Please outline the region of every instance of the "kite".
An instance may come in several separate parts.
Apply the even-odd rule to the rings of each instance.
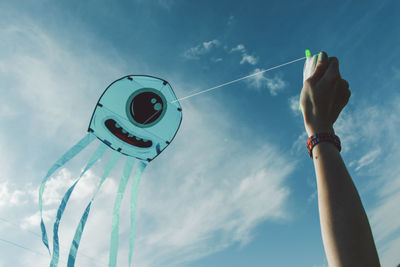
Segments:
[[[58,229],[64,211],[71,194],[79,181],[85,173],[89,169],[100,159],[106,150],[111,148],[113,152],[105,168],[99,183],[77,226],[69,252],[67,266],[70,267],[74,266],[82,234],[90,211],[91,205],[97,193],[122,154],[127,157],[114,205],[112,223],[109,262],[109,267],[116,266],[118,249],[119,213],[121,203],[127,184],[136,160],[137,162],[131,190],[130,211],[131,223],[129,261],[129,267],[131,263],[134,237],[136,202],[138,193],[138,189],[141,176],[148,163],[158,156],[173,140],[180,126],[182,119],[182,109],[169,83],[162,79],[145,75],[128,75],[115,81],[106,88],[97,103],[89,124],[87,135],[71,148],[58,160],[53,164],[42,181],[39,191],[39,206],[41,222],[42,241],[47,248],[51,256],[50,267],[58,267],[59,257],[59,246]],[[42,214],[43,207],[42,202],[45,185],[53,173],[89,145],[95,139],[102,141],[89,160],[86,166],[77,179],[65,194],[59,206],[53,228],[53,248],[51,254],[46,229]]]

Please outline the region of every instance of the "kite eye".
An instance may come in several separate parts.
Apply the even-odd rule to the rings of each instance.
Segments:
[[[163,116],[165,112],[165,103],[162,96],[158,94],[155,90],[149,89],[142,91],[144,90],[137,91],[130,97],[127,104],[129,105],[128,116],[132,122],[136,125],[140,127],[148,127],[153,125],[160,121]]]

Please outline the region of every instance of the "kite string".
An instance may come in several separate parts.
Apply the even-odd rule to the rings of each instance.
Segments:
[[[301,60],[306,59],[306,57],[302,57],[276,66],[248,75],[244,77],[239,78],[225,83],[209,88],[196,93],[185,97],[180,98],[170,102],[172,103],[195,96],[199,94],[207,92],[233,83],[246,79],[260,74],[266,72],[294,63]]]

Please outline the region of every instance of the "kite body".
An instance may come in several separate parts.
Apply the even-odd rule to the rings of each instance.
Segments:
[[[97,137],[110,147],[126,155],[135,157],[142,160],[151,161],[168,146],[174,137],[180,125],[182,118],[182,110],[178,102],[169,103],[176,100],[174,93],[170,85],[166,81],[156,78],[148,76],[126,76],[112,83],[105,91],[99,100],[97,104],[90,123],[89,130],[93,132]]]
[[[182,119],[182,109],[169,83],[164,80],[155,77],[142,75],[129,75],[115,81],[104,91],[96,106],[89,124],[88,134],[62,156],[50,169],[43,180],[39,192],[39,206],[41,217],[42,240],[52,257],[50,267],[58,267],[59,255],[59,247],[58,230],[61,219],[69,198],[75,187],[86,171],[110,148],[114,150],[109,160],[96,190],[85,210],[76,229],[73,241],[70,248],[67,267],[74,266],[80,241],[90,210],[91,205],[98,191],[121,155],[127,156],[125,165],[115,201],[112,220],[109,263],[109,267],[116,266],[118,247],[119,213],[121,202],[135,162],[135,157],[138,162],[132,184],[131,195],[131,226],[129,260],[131,265],[134,236],[136,203],[140,178],[147,164],[160,154],[172,141],[180,126]],[[100,144],[75,182],[64,195],[57,212],[57,216],[53,226],[53,252],[51,254],[45,226],[42,215],[42,197],[46,183],[53,173],[85,148],[96,138],[100,140]]]

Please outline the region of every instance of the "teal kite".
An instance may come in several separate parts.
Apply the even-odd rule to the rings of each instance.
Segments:
[[[51,256],[51,267],[58,267],[59,257],[59,244],[58,231],[60,222],[71,193],[83,175],[96,161],[100,159],[106,150],[111,148],[113,152],[106,166],[97,188],[86,208],[77,227],[69,252],[67,267],[74,266],[81,238],[90,210],[91,205],[97,193],[121,155],[126,156],[126,161],[114,205],[112,221],[109,262],[109,267],[116,266],[118,249],[119,211],[125,189],[136,161],[138,162],[132,184],[130,205],[131,223],[129,258],[129,266],[131,265],[134,237],[136,202],[140,178],[147,164],[159,155],[173,140],[180,126],[182,119],[182,109],[169,83],[162,79],[145,75],[128,75],[115,81],[106,88],[97,103],[89,124],[87,135],[71,148],[58,160],[53,164],[43,180],[39,190],[39,207],[41,218],[42,241],[47,248]],[[88,161],[87,165],[74,183],[65,194],[59,206],[53,228],[53,246],[51,254],[46,229],[42,214],[42,198],[46,183],[53,173],[90,144],[95,138],[101,141],[97,149]]]

